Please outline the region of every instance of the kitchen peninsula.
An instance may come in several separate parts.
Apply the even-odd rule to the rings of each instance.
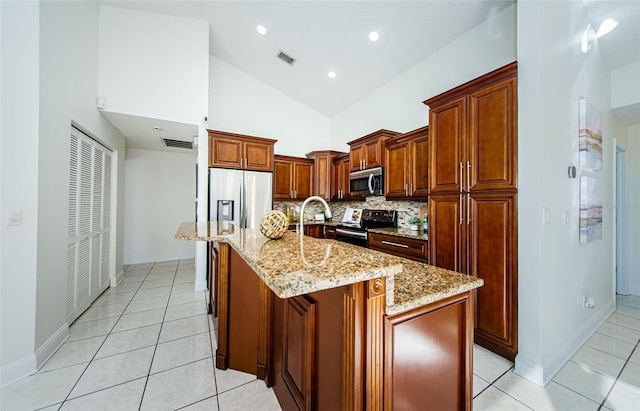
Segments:
[[[280,240],[268,240],[257,230],[243,229],[221,222],[183,223],[175,234],[175,239],[211,242],[216,274],[212,284],[219,324],[217,336],[216,366],[223,369],[230,368],[254,374],[274,389],[283,410],[471,409],[472,395],[473,290],[483,284],[481,279],[336,241],[309,237],[288,232]]]

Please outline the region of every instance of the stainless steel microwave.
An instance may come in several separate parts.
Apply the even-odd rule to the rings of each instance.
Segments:
[[[384,195],[384,185],[383,168],[381,167],[371,169],[353,172],[350,173],[350,195],[356,195],[371,196]]]

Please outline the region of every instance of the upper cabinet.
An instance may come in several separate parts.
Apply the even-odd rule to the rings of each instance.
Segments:
[[[276,155],[274,162],[275,168],[274,173],[273,196],[274,200],[303,200],[312,195],[313,191],[313,175],[314,161],[310,159],[286,156]]]
[[[428,157],[429,127],[425,126],[387,141],[385,149],[385,196],[389,199],[426,199],[428,194]]]
[[[335,179],[335,184],[336,190],[331,200],[341,200],[350,198],[349,194],[350,154],[345,154],[334,158],[333,162]]]
[[[472,192],[499,189],[517,189],[517,68],[515,64],[510,64],[494,72],[423,102],[430,107],[429,119],[430,135],[429,149],[430,153],[429,188],[430,194],[461,192]]]
[[[336,174],[334,167],[334,159],[339,156],[342,156],[348,154],[342,152],[327,150],[316,151],[306,154],[306,157],[314,161],[314,195],[318,196],[328,201],[337,197]]]
[[[396,132],[382,129],[375,132],[355,140],[348,143],[350,147],[350,170],[353,171],[363,170],[377,167],[384,166],[384,145],[386,140],[399,134]]]
[[[212,130],[208,130],[209,140],[209,167],[217,167],[252,170],[259,171],[273,171],[274,145],[277,140],[268,139],[231,133]]]

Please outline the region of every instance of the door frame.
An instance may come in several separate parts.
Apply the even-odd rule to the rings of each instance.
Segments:
[[[618,144],[614,138],[615,151],[614,158],[614,220],[615,224],[614,247],[614,284],[615,294],[629,295],[628,251],[627,192],[627,151]]]

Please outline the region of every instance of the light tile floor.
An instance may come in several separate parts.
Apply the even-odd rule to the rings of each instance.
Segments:
[[[119,285],[104,292],[70,328],[70,337],[36,374],[0,390],[0,409],[4,411],[23,410],[244,410],[280,410],[274,393],[252,375],[230,370],[223,371],[215,368],[215,328],[207,312],[205,292],[194,292],[194,260],[183,260],[126,266],[125,277]],[[515,374],[512,363],[478,346],[474,346],[473,410],[640,410],[640,297],[618,296],[616,311],[562,369],[546,387],[540,387]]]

